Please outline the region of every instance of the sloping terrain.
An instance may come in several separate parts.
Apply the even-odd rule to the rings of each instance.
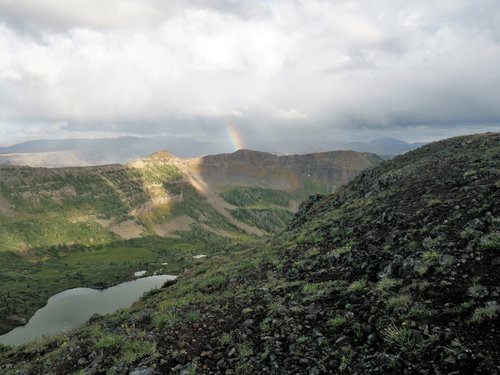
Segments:
[[[246,240],[280,231],[291,220],[300,200],[312,193],[327,192],[352,178],[363,169],[381,161],[375,155],[350,152],[297,156],[283,164],[287,158],[249,151],[203,158],[183,159],[164,151],[127,164],[72,168],[36,168],[13,166],[0,166],[0,333],[22,323],[53,294],[63,289],[80,286],[108,286],[131,278],[138,269],[158,272],[163,262],[170,265],[161,272],[180,272],[191,263],[190,258],[197,251],[207,254],[226,247],[230,241]],[[263,175],[262,179],[255,177],[256,173]],[[217,159],[217,165],[211,162],[212,158]]]
[[[6,373],[157,374],[169,373],[192,374],[332,374],[499,374],[500,367],[500,133],[454,138],[428,145],[363,172],[350,183],[328,196],[315,195],[305,202],[287,229],[266,242],[241,244],[230,251],[215,252],[204,261],[194,265],[173,284],[152,293],[128,311],[93,319],[80,329],[12,350],[5,348],[0,357],[0,370]]]

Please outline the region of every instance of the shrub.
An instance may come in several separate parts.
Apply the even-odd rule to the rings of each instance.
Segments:
[[[189,321],[194,322],[196,322],[200,320],[201,316],[200,312],[195,310],[191,311],[189,311],[186,315],[186,317]]]
[[[246,343],[245,343],[241,345],[240,346],[238,350],[238,351],[241,357],[250,357],[253,353],[253,347],[250,345]]]
[[[410,349],[413,343],[412,331],[405,326],[398,327],[393,323],[392,323],[382,329],[381,332],[387,342],[392,345],[396,346],[402,350],[406,350]]]
[[[349,291],[353,292],[360,291],[366,288],[367,284],[367,283],[366,279],[362,279],[360,280],[359,280],[352,282],[348,288]]]
[[[337,315],[337,316],[333,318],[328,321],[328,325],[334,330],[336,331],[340,329],[346,322],[346,318],[340,315]]]
[[[427,250],[429,251],[425,251],[422,255],[422,259],[424,262],[431,263],[435,263],[439,258],[439,253],[435,250]]]
[[[481,249],[485,250],[500,251],[500,232],[494,232],[485,237],[481,240]]]
[[[161,313],[159,314],[154,316],[153,319],[153,325],[161,329],[168,328],[172,326],[176,323],[178,319],[174,314],[170,313]]]
[[[117,348],[121,348],[122,346],[126,341],[125,337],[121,335],[109,334],[107,334],[102,336],[102,337],[98,339],[95,345],[96,349]]]
[[[377,283],[376,288],[378,291],[383,293],[387,291],[386,290],[390,289],[399,284],[399,281],[396,280],[388,277],[384,277]]]
[[[500,308],[496,305],[490,305],[492,306],[479,307],[475,309],[472,316],[470,320],[470,323],[476,324],[480,324],[484,322],[484,321],[491,320],[495,318],[499,309]]]
[[[387,308],[405,307],[409,305],[412,301],[412,299],[411,295],[407,294],[400,294],[402,295],[390,297],[387,303]]]
[[[223,345],[227,345],[231,343],[232,339],[231,340],[231,335],[229,333],[225,333],[219,338],[219,342]]]

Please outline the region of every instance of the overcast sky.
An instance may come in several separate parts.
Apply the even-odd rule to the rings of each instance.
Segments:
[[[248,148],[299,141],[310,146],[329,139],[366,140],[384,136],[392,136],[409,141],[426,141],[458,134],[500,129],[500,2],[496,0],[352,0],[348,1],[282,0],[0,0],[0,145],[36,138],[87,137],[170,134],[188,136],[203,140],[221,140],[231,125]]]

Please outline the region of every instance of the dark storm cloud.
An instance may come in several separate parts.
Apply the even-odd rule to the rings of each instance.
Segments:
[[[143,135],[166,134],[185,135],[206,139],[224,137],[228,125],[235,126],[253,148],[272,148],[285,142],[319,144],[326,138],[369,136],[377,133],[416,137],[419,129],[431,137],[438,134],[489,130],[500,124],[500,5],[496,0],[397,1],[393,0],[358,1],[286,0],[267,1],[199,0],[165,2],[152,0],[66,0],[0,0],[0,135],[2,143],[35,136],[139,134]]]

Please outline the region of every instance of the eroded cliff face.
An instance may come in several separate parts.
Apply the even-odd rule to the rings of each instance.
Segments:
[[[307,183],[323,184],[329,192],[354,178],[361,170],[379,163],[383,161],[376,155],[351,151],[338,151],[301,155],[278,155],[248,150],[240,150],[231,154],[212,155],[196,159],[193,163],[201,176],[215,186],[232,185],[259,186],[268,188],[292,190],[303,189]]]

